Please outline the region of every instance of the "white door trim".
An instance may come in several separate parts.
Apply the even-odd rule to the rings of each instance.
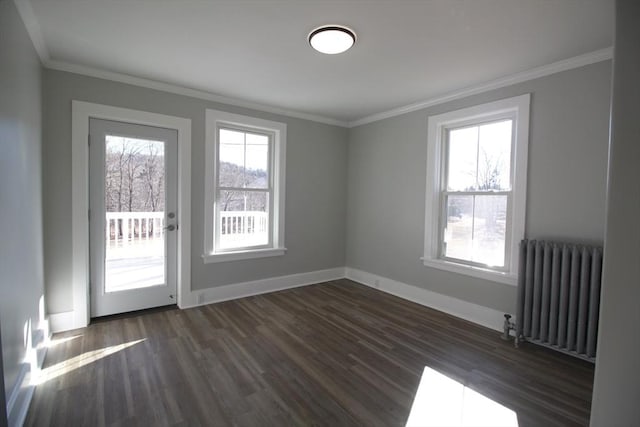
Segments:
[[[177,233],[177,282],[178,306],[182,308],[189,299],[191,291],[190,287],[191,271],[190,267],[191,251],[191,120],[183,118],[73,100],[72,105],[72,276],[73,298],[73,329],[87,326],[90,320],[89,277],[89,223],[88,219],[89,199],[89,173],[88,152],[89,118],[95,118],[175,129],[178,133],[178,207],[181,219]]]

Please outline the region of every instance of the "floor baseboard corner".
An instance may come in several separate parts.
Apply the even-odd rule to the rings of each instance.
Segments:
[[[354,268],[346,267],[346,278],[370,287],[451,315],[497,331],[503,331],[504,313],[494,309],[469,302],[391,279]]]

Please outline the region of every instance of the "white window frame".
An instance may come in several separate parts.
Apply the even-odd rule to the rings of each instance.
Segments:
[[[285,212],[285,170],[286,148],[286,124],[217,110],[206,109],[205,180],[205,234],[203,259],[205,263],[223,262],[284,255],[286,251],[284,244]],[[269,241],[267,245],[262,246],[225,249],[220,249],[218,243],[218,232],[216,226],[219,215],[216,197],[218,188],[219,128],[262,134],[269,136],[269,167],[269,186],[271,190],[269,200]]]
[[[425,206],[425,233],[423,262],[425,266],[516,286],[519,259],[518,254],[519,243],[524,238],[525,226],[529,127],[530,93],[519,96],[474,106],[428,117],[427,176]],[[443,225],[445,208],[442,194],[446,189],[442,188],[444,181],[446,149],[446,133],[448,129],[471,126],[505,118],[512,118],[514,126],[511,163],[512,185],[511,195],[507,210],[508,221],[505,244],[507,248],[504,267],[495,269],[456,261],[450,258],[444,258],[442,253]]]

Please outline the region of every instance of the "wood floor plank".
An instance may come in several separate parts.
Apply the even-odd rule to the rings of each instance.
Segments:
[[[189,309],[160,309],[96,320],[87,328],[54,336],[61,343],[50,348],[43,369],[42,383],[37,386],[25,425],[30,426],[352,426],[405,426],[423,370],[427,366],[517,412],[519,427],[542,426],[579,426],[588,424],[593,377],[593,365],[550,350],[526,344],[519,349],[499,338],[500,333],[346,280],[330,282]]]

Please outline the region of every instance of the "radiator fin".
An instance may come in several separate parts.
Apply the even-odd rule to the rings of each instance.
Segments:
[[[522,240],[520,247],[520,269],[518,279],[518,291],[516,332],[519,338],[527,340],[559,350],[591,361],[595,360],[596,349],[602,265],[602,248],[564,243],[529,240]]]

